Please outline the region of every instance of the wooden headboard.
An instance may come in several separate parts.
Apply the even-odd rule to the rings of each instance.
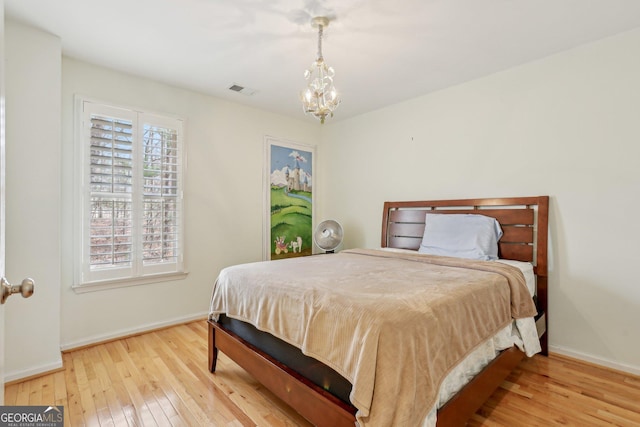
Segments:
[[[536,267],[536,274],[546,276],[547,270],[548,199],[548,195],[539,197],[501,198],[399,202],[385,202],[384,206],[382,230],[382,247],[418,249],[424,232],[426,213],[443,214],[465,213],[486,215],[498,219],[504,233],[499,243],[499,254],[501,258],[532,262]]]
[[[381,246],[386,247],[418,250],[424,233],[426,213],[445,214],[462,213],[481,214],[495,218],[499,221],[504,233],[499,242],[499,258],[533,262],[537,280],[537,302],[540,310],[547,313],[547,287],[548,265],[547,251],[548,239],[548,214],[549,196],[537,196],[535,197],[493,198],[451,200],[390,202],[384,202]],[[546,335],[545,333],[543,347],[546,354]],[[546,315],[545,323],[549,320]]]

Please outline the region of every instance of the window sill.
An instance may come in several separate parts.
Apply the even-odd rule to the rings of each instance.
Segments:
[[[130,278],[111,280],[73,285],[72,288],[74,292],[79,294],[84,293],[112,289],[149,284],[169,281],[182,280],[188,276],[189,272],[176,272],[174,273],[168,273],[158,274],[134,278]]]

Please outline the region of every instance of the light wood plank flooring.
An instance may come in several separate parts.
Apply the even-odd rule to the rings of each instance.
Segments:
[[[207,326],[205,321],[199,321],[62,354],[66,370],[6,386],[5,405],[65,405],[65,426],[308,426],[306,422],[223,354],[219,357],[217,373],[212,375],[207,369]],[[539,426],[562,425],[585,426],[640,426],[640,378],[556,356],[549,357],[535,356],[520,365],[469,422],[469,426]]]

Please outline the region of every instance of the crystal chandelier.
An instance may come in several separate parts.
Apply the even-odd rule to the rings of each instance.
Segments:
[[[324,123],[326,116],[333,117],[333,111],[340,105],[341,100],[333,84],[334,69],[325,63],[322,54],[322,41],[323,29],[328,26],[330,20],[326,17],[314,17],[311,22],[312,26],[318,28],[318,53],[316,61],[314,61],[309,69],[305,70],[304,75],[307,82],[307,87],[301,94],[301,98],[303,105],[303,111],[307,114],[311,114],[319,118],[321,123]]]

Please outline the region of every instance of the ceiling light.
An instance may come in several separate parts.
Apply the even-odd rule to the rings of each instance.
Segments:
[[[303,111],[307,114],[311,114],[320,119],[320,123],[324,123],[326,116],[332,117],[334,111],[339,105],[341,100],[333,84],[333,78],[335,73],[333,68],[328,66],[324,61],[322,53],[322,41],[323,29],[328,26],[330,20],[326,17],[314,17],[311,22],[312,27],[318,28],[318,53],[316,61],[312,63],[311,67],[304,72],[305,79],[307,80],[307,87],[301,94],[301,98],[303,105]]]

